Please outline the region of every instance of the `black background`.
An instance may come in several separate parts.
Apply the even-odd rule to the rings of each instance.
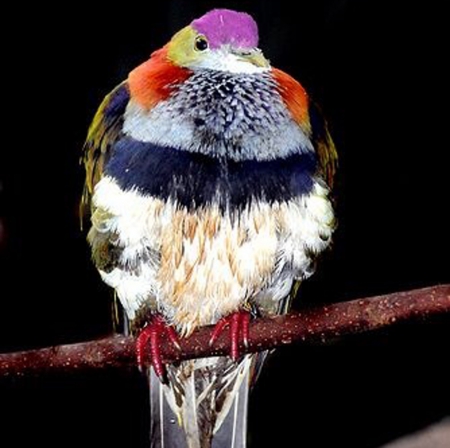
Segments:
[[[316,0],[294,2],[268,1],[173,1],[158,4],[129,2],[116,6],[106,3],[103,10],[67,3],[56,6],[22,6],[4,16],[11,28],[3,40],[3,105],[1,161],[1,291],[0,350],[9,351],[91,339],[110,333],[110,295],[90,263],[88,250],[79,228],[77,206],[84,178],[78,160],[88,124],[103,96],[154,50],[164,44],[175,31],[214,6],[229,7],[252,13],[260,25],[261,46],[273,64],[297,77],[326,113],[341,157],[337,192],[339,225],[333,249],[322,261],[317,275],[304,285],[298,307],[450,282],[448,255],[450,251],[449,230],[448,134],[444,64],[449,52],[444,43],[445,13],[431,2]],[[370,448],[450,415],[448,351],[450,333],[447,318],[403,325],[369,335],[348,337],[322,345],[298,346],[279,350],[267,366],[253,394],[250,415],[250,447],[280,446]],[[147,434],[147,401],[145,385],[138,376],[106,371],[101,373],[36,379],[2,381],[0,392],[0,434],[2,446],[20,447],[29,442],[51,446],[68,445],[145,447]]]

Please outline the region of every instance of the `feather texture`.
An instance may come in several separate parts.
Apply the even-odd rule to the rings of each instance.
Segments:
[[[265,354],[246,356],[237,364],[228,358],[222,357],[190,361],[185,361],[176,366],[168,366],[168,385],[162,385],[150,371],[150,397],[152,413],[152,423],[151,432],[152,448],[174,447],[179,448],[246,448],[248,395],[255,376],[262,364]]]
[[[258,37],[256,24],[248,15],[223,10],[216,10],[177,33],[168,44],[131,72],[127,80],[114,89],[103,101],[90,127],[83,155],[86,172],[85,190],[82,203],[91,211],[91,227],[88,236],[94,262],[104,281],[114,289],[126,313],[129,330],[136,335],[157,312],[184,337],[200,326],[217,323],[220,319],[249,305],[258,316],[286,313],[301,281],[313,273],[318,255],[330,245],[335,223],[330,193],[337,164],[337,154],[326,123],[300,83],[282,71],[271,67],[256,45]],[[227,357],[191,360],[167,367],[168,383],[163,386],[150,368],[151,448],[246,448],[248,393],[268,353],[244,356],[237,364]]]
[[[187,80],[191,75],[191,71],[176,65],[170,62],[167,56],[168,49],[165,47],[153,53],[151,58],[133,70],[129,75],[128,79],[131,97],[138,103],[147,110],[152,108],[162,101],[168,98],[177,86]]]
[[[83,148],[83,153],[81,161],[84,165],[86,173],[84,191],[81,203],[82,210],[81,217],[85,214],[87,208],[90,207],[92,194],[95,186],[102,177],[105,162],[109,156],[112,147],[123,135],[123,123],[125,111],[129,101],[129,90],[127,82],[122,82],[105,97],[97,111],[91,124],[88,133],[86,141]]]

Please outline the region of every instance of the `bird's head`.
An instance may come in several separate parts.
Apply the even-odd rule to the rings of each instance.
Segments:
[[[223,9],[216,9],[195,20],[188,26],[176,33],[166,47],[168,60],[177,66],[193,70],[200,69],[209,69],[241,73],[255,73],[264,71],[270,68],[269,62],[258,47],[258,28],[256,23],[249,14]]]
[[[265,72],[271,70],[269,62],[258,47],[258,28],[256,23],[249,14],[223,9],[216,9],[195,20],[189,25],[178,32],[173,37],[164,47],[154,52],[148,60],[129,73],[128,82],[131,98],[141,106],[149,110],[161,101],[166,99],[196,71],[203,70],[212,70],[230,73],[243,73],[252,74]]]

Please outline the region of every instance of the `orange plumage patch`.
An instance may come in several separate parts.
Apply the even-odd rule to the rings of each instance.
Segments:
[[[173,91],[177,84],[180,84],[190,77],[191,73],[188,69],[174,65],[167,58],[167,47],[163,48],[153,53],[150,59],[139,66],[130,73],[128,80],[131,98],[136,101],[144,108],[150,109],[162,100],[167,99]]]
[[[309,98],[303,86],[291,76],[279,69],[273,68],[272,73],[278,87],[278,90],[295,121],[309,134],[311,128],[309,118],[308,107],[309,109]]]

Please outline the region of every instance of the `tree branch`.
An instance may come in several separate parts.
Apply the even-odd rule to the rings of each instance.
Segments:
[[[273,318],[257,319],[251,323],[248,352],[254,352],[277,347],[294,342],[318,340],[323,341],[342,335],[370,331],[405,321],[450,312],[450,285],[442,285],[407,292],[403,292],[333,304]],[[41,349],[0,355],[0,377],[17,377],[56,372],[71,372],[90,369],[115,368],[136,368],[134,338],[115,335],[106,339]],[[230,344],[226,331],[219,337],[212,347],[208,346],[213,327],[206,327],[198,330],[191,337],[181,340],[182,350],[178,351],[164,340],[161,349],[165,362],[171,362],[202,357],[229,354]]]

